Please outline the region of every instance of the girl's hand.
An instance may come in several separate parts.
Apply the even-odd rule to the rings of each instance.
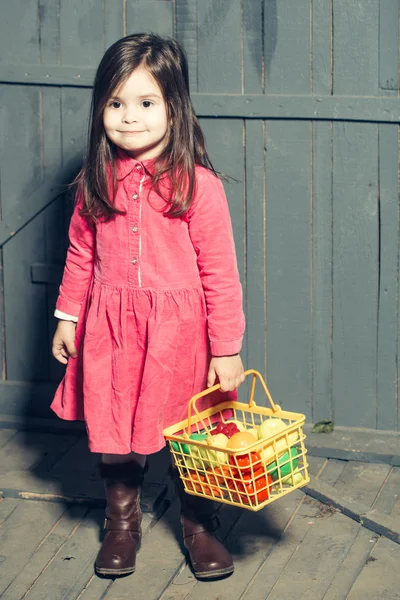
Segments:
[[[241,383],[243,383],[245,378],[243,365],[239,355],[234,356],[218,357],[213,357],[210,362],[207,380],[207,387],[212,387],[216,382],[216,378],[218,377],[222,392],[232,391],[239,387]]]
[[[75,358],[78,356],[74,341],[75,339],[76,323],[72,321],[66,321],[60,320],[53,338],[52,351],[54,358],[63,364],[67,364],[69,357]]]

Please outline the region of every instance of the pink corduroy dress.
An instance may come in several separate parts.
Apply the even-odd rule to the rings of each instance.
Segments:
[[[196,167],[196,195],[190,210],[181,218],[164,217],[165,203],[151,187],[151,161],[139,162],[120,152],[117,164],[118,187],[115,204],[127,212],[110,221],[93,223],[80,215],[79,204],[74,210],[69,229],[70,243],[56,308],[78,318],[76,333],[77,359],[69,359],[65,375],[57,390],[51,407],[58,416],[67,420],[85,420],[90,450],[94,452],[124,454],[132,451],[143,454],[153,453],[165,446],[162,429],[187,417],[188,399],[206,387],[207,372],[211,355],[220,356],[236,354],[240,351],[244,329],[242,298],[228,206],[221,182],[205,168]],[[218,391],[199,402],[200,410],[213,403],[236,398],[236,392],[224,394]]]

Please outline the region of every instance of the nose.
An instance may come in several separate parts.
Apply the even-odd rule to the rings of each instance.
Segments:
[[[138,117],[137,112],[135,107],[131,106],[127,106],[124,112],[123,117],[123,121],[128,124],[133,123],[138,121]]]

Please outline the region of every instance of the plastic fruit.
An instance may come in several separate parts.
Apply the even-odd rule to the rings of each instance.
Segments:
[[[244,426],[240,421],[236,420],[231,420],[227,423],[230,424],[232,423],[235,424],[239,431],[245,431],[245,427]]]
[[[201,460],[199,458],[192,455],[193,456],[184,456],[184,464],[187,469],[188,469],[198,470],[196,469],[202,470],[203,468],[203,464]]]
[[[278,418],[269,418],[262,422],[258,429],[258,439],[262,439],[267,438],[278,433],[282,431],[286,428],[286,424],[282,420]]]
[[[270,487],[273,482],[270,476],[265,474],[264,469],[258,469],[253,476],[247,475],[243,476],[241,481],[232,482],[229,488],[233,491],[232,498],[234,501],[246,504],[256,505],[263,502],[269,498],[269,491]]]
[[[215,498],[223,498],[223,493],[218,487],[208,484],[207,481],[206,476],[195,471],[191,471],[189,470],[187,474],[186,485],[188,489],[194,491],[198,493],[202,493],[208,496],[211,496]]]
[[[173,441],[171,441],[170,444],[174,451],[177,452],[181,452],[188,455],[189,453],[189,447],[188,445],[184,443],[180,443]]]
[[[225,448],[229,440],[229,439],[225,434],[221,433],[218,433],[213,436],[212,441],[212,445],[218,446],[220,447]]]
[[[210,484],[215,485],[222,485],[226,484],[226,481],[230,481],[235,476],[235,471],[230,466],[226,465],[221,465],[213,469],[211,468],[206,471],[206,475],[208,480]]]
[[[248,433],[249,433],[255,437],[255,439],[258,439],[258,429],[256,428],[250,428],[252,429],[248,429],[244,430]]]
[[[276,456],[281,454],[288,450],[289,447],[294,445],[298,439],[298,432],[294,431],[287,436],[281,432],[278,440],[267,442],[265,446],[261,450],[262,461],[266,466],[270,463],[275,460]]]
[[[205,448],[197,448],[199,455],[206,461],[206,465],[207,469],[210,465],[216,466],[220,464],[226,464],[228,461],[228,454],[222,451],[219,451],[213,448],[214,445],[219,446],[225,448],[229,440],[226,435],[221,433],[222,434],[217,434],[211,438],[211,444]]]
[[[299,484],[304,480],[304,476],[302,472],[297,469],[293,472],[293,473],[282,479],[282,483],[287,483],[292,486],[295,486]]]
[[[278,460],[278,465],[275,461],[268,466],[268,472],[274,480],[291,475],[297,466],[298,462],[297,458],[298,454],[296,447],[290,448],[290,453],[286,452],[280,456]]]
[[[231,455],[229,458],[229,464],[239,469],[242,475],[254,473],[254,471],[260,468],[261,464],[261,455],[257,452],[252,452],[242,455]]]
[[[215,429],[211,431],[211,435],[217,435],[218,433],[222,433],[224,434],[229,438],[233,436],[236,433],[240,431],[236,423],[232,422],[229,422],[219,421]]]
[[[243,431],[244,432],[239,432],[233,435],[229,440],[227,444],[226,448],[239,450],[246,448],[258,440],[250,433]]]

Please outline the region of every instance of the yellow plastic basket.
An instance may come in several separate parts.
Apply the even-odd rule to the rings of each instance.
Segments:
[[[167,428],[162,432],[169,443],[171,452],[187,493],[256,511],[272,502],[309,482],[308,467],[304,442],[305,437],[302,427],[305,421],[305,415],[282,410],[274,403],[261,374],[254,370],[247,370],[245,376],[252,375],[249,405],[236,401],[226,401],[199,412],[196,406],[196,401],[221,387],[216,385],[194,396],[189,402],[187,419]],[[225,438],[215,436],[217,423],[221,422],[220,429],[233,421],[242,431],[259,436],[259,427],[263,423],[262,429],[265,436],[252,442],[244,448],[225,446]],[[263,390],[272,408],[258,407],[254,400],[257,380],[261,383]]]

